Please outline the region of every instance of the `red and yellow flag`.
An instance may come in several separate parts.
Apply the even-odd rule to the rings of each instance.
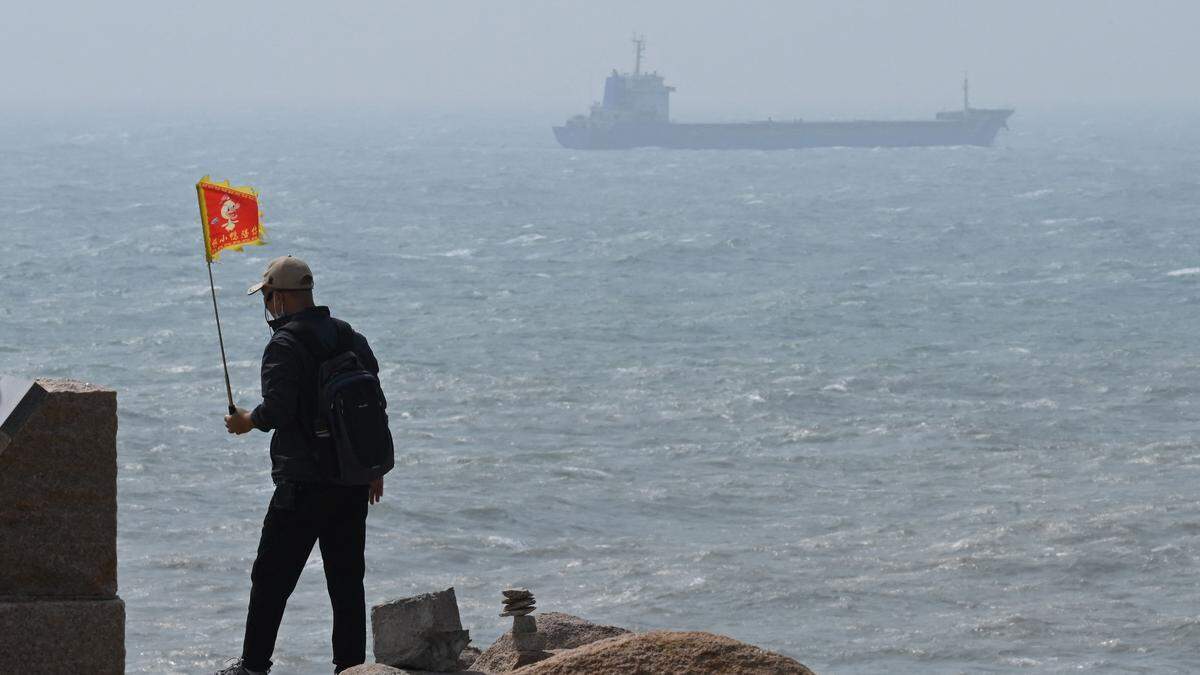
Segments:
[[[221,252],[226,249],[240,250],[246,245],[261,245],[265,243],[265,230],[262,224],[257,192],[249,187],[231,187],[228,181],[216,183],[206,176],[196,184],[202,221],[207,261],[216,260]]]

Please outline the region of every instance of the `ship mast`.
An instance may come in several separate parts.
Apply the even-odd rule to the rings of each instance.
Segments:
[[[969,100],[969,83],[967,74],[964,70],[964,76],[962,85],[963,93],[963,105],[964,111],[970,111]]]
[[[640,67],[646,42],[644,35],[640,36],[635,33],[631,39],[635,46],[635,66],[634,75],[640,75]]]

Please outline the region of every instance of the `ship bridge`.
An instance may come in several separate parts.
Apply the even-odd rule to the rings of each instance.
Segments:
[[[605,82],[604,96],[601,104],[593,109],[593,116],[607,118],[613,121],[669,122],[669,97],[674,87],[666,86],[662,76],[655,72],[643,73],[640,69],[645,46],[645,37],[636,36],[632,39],[636,47],[634,72],[619,73],[614,69]]]

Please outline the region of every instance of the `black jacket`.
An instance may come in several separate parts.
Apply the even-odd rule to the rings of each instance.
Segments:
[[[254,426],[263,431],[274,430],[270,444],[273,481],[277,484],[287,482],[325,482],[324,474],[318,467],[313,424],[316,415],[317,369],[319,363],[294,334],[280,329],[291,322],[303,322],[327,349],[333,349],[337,340],[337,324],[345,323],[331,317],[327,307],[318,305],[268,322],[274,333],[264,350],[261,372],[263,402],[250,413]],[[365,338],[353,331],[353,350],[364,367],[373,373],[378,374],[378,364]]]

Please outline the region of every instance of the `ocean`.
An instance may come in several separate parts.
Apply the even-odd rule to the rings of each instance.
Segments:
[[[119,392],[119,592],[127,604],[127,668],[134,673],[202,673],[239,654],[253,557],[271,487],[266,435],[224,433],[225,396],[193,185],[206,173],[260,190],[270,245],[224,255],[214,268],[235,399],[246,408],[258,402],[258,361],[269,334],[258,298],[243,295],[274,255],[297,254],[314,267],[317,299],[368,337],[380,361],[398,455],[382,501],[368,516],[368,604],[453,586],[475,645],[485,647],[505,630],[499,590],[514,585],[533,589],[541,608],[626,627],[710,630],[793,656],[818,672],[1160,672],[1200,670],[1200,504],[1200,368],[1196,344],[1200,301],[1200,121],[1194,113],[1018,111],[994,148],[574,152],[556,147],[546,118],[284,111],[256,114],[8,118],[0,124],[0,373],[85,379]],[[330,611],[316,551],[284,616],[274,673],[328,673]]]

